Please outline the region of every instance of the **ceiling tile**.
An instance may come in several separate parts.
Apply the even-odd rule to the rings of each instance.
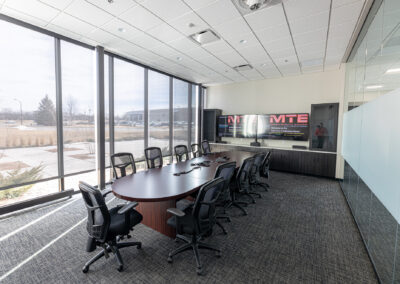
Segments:
[[[262,41],[262,43],[268,52],[275,51],[277,51],[285,49],[293,48],[292,38],[291,37],[287,37],[279,40],[268,42],[266,42]]]
[[[294,48],[289,48],[285,49],[280,49],[272,51],[268,51],[269,55],[273,58],[271,59],[275,61],[278,59],[284,59],[296,56]]]
[[[119,16],[119,18],[139,29],[145,31],[163,23],[163,21],[153,14],[146,9],[142,7],[139,5],[137,5],[127,11]]]
[[[168,22],[174,28],[187,36],[191,35],[209,28],[209,25],[204,22],[198,15],[193,12],[190,12],[183,15]],[[191,24],[193,25],[188,25]]]
[[[46,27],[46,29],[64,36],[77,40],[81,38],[82,36],[74,32],[70,31],[67,30],[61,27],[57,26],[53,24],[48,24]]]
[[[239,35],[235,35],[234,37],[230,38],[225,38],[226,41],[234,48],[238,50],[245,49],[252,46],[259,46],[260,44],[259,40],[251,33],[250,33],[246,35],[245,34]],[[243,41],[244,39],[244,43]]]
[[[8,7],[5,5],[1,7],[1,11],[0,12],[5,15],[9,16],[22,21],[32,24],[37,26],[42,27],[46,26],[48,22],[42,20],[31,16],[13,9]]]
[[[232,67],[239,65],[247,64],[248,62],[239,55],[235,50],[232,50],[225,53],[219,53],[217,56],[221,61],[228,65]]]
[[[293,34],[293,38],[296,48],[297,46],[298,45],[303,45],[315,42],[326,41],[327,35],[327,30],[326,28],[322,28],[322,29],[315,31],[294,35]]]
[[[111,3],[105,0],[100,1],[98,0],[86,0],[89,2],[99,8],[115,16],[117,16],[121,14],[132,7],[137,5],[137,3],[133,0],[120,0],[114,1]],[[59,1],[57,0],[45,0],[48,1]],[[67,0],[62,0],[65,1]]]
[[[210,5],[200,9],[195,12],[209,24],[214,26],[230,20],[235,18],[239,18],[241,16],[240,14],[234,5],[230,0],[218,0]]]
[[[168,21],[178,17],[185,13],[190,12],[191,10],[187,5],[180,0],[146,0],[148,1],[144,1],[142,5],[150,11],[165,21]]]
[[[330,5],[331,0],[306,0],[308,1],[300,0],[289,0],[284,2],[285,9],[289,22],[299,18],[306,17],[326,11],[329,11]]]
[[[337,37],[347,37],[350,39],[351,36],[353,32],[357,22],[357,19],[353,19],[355,20],[348,21],[337,25],[331,25],[329,29],[329,36],[334,38]]]
[[[257,31],[256,34],[260,41],[265,42],[269,42],[278,40],[284,38],[290,37],[290,32],[288,27],[287,24],[280,24],[282,25],[278,25],[261,30]]]
[[[325,51],[326,46],[326,42],[324,39],[323,41],[310,43],[302,45],[296,45],[296,51],[300,54],[308,53],[312,52],[316,52]]]
[[[181,33],[180,33],[166,23],[164,23],[148,30],[147,33],[160,40],[161,41],[168,43],[169,42],[174,41],[182,37]]]
[[[183,0],[186,4],[190,6],[193,10],[196,10],[207,6],[217,1],[218,0]]]
[[[16,10],[16,11],[24,13],[30,16],[41,20],[47,22],[51,21],[59,12],[60,11],[40,2],[35,0],[31,1],[21,0],[11,0],[13,1],[7,0],[4,4],[3,8],[6,7]]]
[[[102,44],[103,45],[109,47],[107,46],[113,45],[120,41],[122,41],[122,39],[117,37],[112,34],[107,32],[100,29],[97,29],[89,33],[85,36],[95,41]]]
[[[245,34],[243,35],[251,34],[252,32],[248,25],[243,18],[244,17],[240,17],[235,19],[227,21],[218,25],[215,25],[213,28],[218,34],[225,38],[231,38],[237,35],[240,35]]]
[[[210,53],[206,50],[200,47],[195,47],[197,48],[186,50],[182,50],[180,51],[191,57],[195,59],[201,59],[205,57],[209,57],[210,55]]]
[[[294,20],[289,20],[290,27],[292,34],[299,34],[309,32],[315,30],[317,30],[323,27],[327,27],[328,25],[329,15],[329,11],[327,11],[317,14],[316,14],[311,17],[305,17]]]
[[[64,12],[68,13],[68,14],[78,18],[97,27],[102,25],[111,20],[113,16],[101,9],[83,0],[75,0],[72,4],[67,7]]]
[[[56,17],[51,23],[57,26],[61,27],[78,34],[85,35],[96,29],[96,27],[80,20],[74,17],[64,13],[62,13]]]
[[[186,50],[190,50],[199,47],[199,45],[193,41],[185,37],[182,37],[174,41],[168,42],[168,45],[174,47],[174,48],[183,52]]]
[[[41,2],[48,5],[58,9],[61,10],[63,10],[69,6],[74,0],[38,0]]]
[[[122,37],[127,40],[131,40],[140,36],[144,34],[144,32],[140,30],[117,18],[115,18],[103,26],[102,25],[102,29],[115,35],[115,36]]]
[[[347,21],[351,21],[357,18],[357,20],[359,16],[363,6],[363,1],[358,1],[360,2],[355,2],[349,5],[341,6],[337,8],[333,8],[332,11],[331,16],[331,20],[330,25],[335,26]]]
[[[218,41],[204,45],[203,47],[213,54],[224,53],[233,50],[228,43],[223,40],[220,40]]]
[[[351,4],[355,2],[366,2],[363,0],[332,0],[332,7],[335,8],[339,7],[340,6]]]
[[[282,5],[276,5],[269,8],[264,9],[256,11],[245,16],[246,20],[254,31],[264,30],[270,27],[286,24],[286,19],[283,10]]]
[[[139,36],[138,37],[131,40],[131,42],[132,42],[137,45],[144,48],[149,49],[161,44],[161,42],[155,38],[152,37],[152,36],[145,34]]]

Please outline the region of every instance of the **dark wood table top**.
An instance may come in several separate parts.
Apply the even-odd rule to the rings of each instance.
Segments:
[[[127,176],[117,180],[112,185],[112,191],[118,197],[125,200],[144,202],[155,202],[182,198],[189,195],[197,190],[205,183],[214,178],[216,168],[223,163],[235,161],[238,168],[244,159],[254,155],[254,153],[242,151],[232,151],[215,153],[209,155],[196,158],[184,162],[180,162],[157,169],[152,169],[145,171],[139,172],[133,175]],[[192,163],[198,163],[205,161],[211,161],[210,166],[195,169],[189,173],[177,176],[173,174],[184,171],[188,171],[193,168]],[[221,163],[216,162],[217,158],[226,157],[230,159]]]

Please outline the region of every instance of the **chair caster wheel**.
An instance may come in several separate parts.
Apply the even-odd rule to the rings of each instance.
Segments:
[[[89,271],[89,267],[85,266],[84,266],[82,270],[83,273],[87,273]]]
[[[137,244],[137,249],[141,249],[142,247],[142,245],[140,243],[138,246]]]
[[[221,251],[216,251],[215,256],[216,254],[216,257],[220,258],[222,255]]]
[[[197,274],[200,275],[201,275],[203,271],[201,267],[199,269],[199,266],[196,270]]]
[[[121,265],[116,269],[120,272],[122,272],[124,268],[123,265]]]
[[[169,256],[167,260],[169,262],[167,263],[172,263],[173,262],[172,257]]]

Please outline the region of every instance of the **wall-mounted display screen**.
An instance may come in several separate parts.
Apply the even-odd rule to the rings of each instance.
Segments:
[[[224,115],[218,117],[218,136],[223,137],[246,138],[255,138],[257,133],[257,115]]]
[[[309,114],[305,113],[299,113],[295,114],[276,114],[258,115],[258,126],[257,137],[263,139],[279,139],[290,140],[307,141],[309,136]]]
[[[247,138],[276,139],[295,140],[304,141],[308,140],[309,132],[309,114],[305,113],[299,113],[297,114],[277,114],[255,115],[224,115],[218,117],[218,137]]]

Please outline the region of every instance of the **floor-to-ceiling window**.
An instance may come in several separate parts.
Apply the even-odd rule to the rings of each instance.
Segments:
[[[149,130],[149,137],[148,146],[160,147],[164,156],[170,154],[169,140],[170,136],[169,120],[170,88],[170,77],[154,71],[149,70],[148,75],[148,98]]]
[[[134,158],[138,161],[144,159],[144,68],[126,61],[114,58],[114,137],[115,152],[128,152],[133,154]]]
[[[40,185],[18,185],[33,182],[58,176],[57,155],[56,111],[55,106],[56,94],[54,66],[55,62],[54,47],[54,38],[7,22],[0,21],[0,168],[0,188],[15,187],[0,191],[0,206],[12,202],[19,201],[40,195],[58,191],[57,181],[53,182],[40,183]]]
[[[174,147],[177,145],[188,145],[189,108],[188,106],[189,100],[189,89],[190,85],[186,82],[178,79],[173,79],[173,143]]]
[[[61,41],[61,57],[62,101],[63,108],[64,170],[65,175],[92,170],[94,172],[84,175],[85,181],[91,184],[96,184],[98,174],[94,171],[96,167],[95,122],[96,107],[95,96],[95,55],[93,50],[74,44],[65,41]],[[74,177],[66,177],[65,182],[67,188],[77,188],[78,179]]]
[[[78,190],[78,181],[82,180],[94,186],[99,182],[96,162],[100,154],[96,149],[97,100],[96,75],[96,60],[94,48],[44,31],[40,32],[5,21],[0,20],[0,137],[0,206],[69,189]],[[171,146],[181,144],[189,145],[197,140],[199,113],[199,90],[198,86],[139,65],[107,52],[104,59],[104,83],[105,111],[99,115],[104,116],[105,140],[100,142],[105,144],[105,166],[110,168],[110,153],[127,152],[133,153],[139,169],[144,169],[144,145],[160,147],[167,160],[172,153]],[[106,172],[106,182],[111,179],[110,171]],[[144,136],[147,128],[148,137]]]

